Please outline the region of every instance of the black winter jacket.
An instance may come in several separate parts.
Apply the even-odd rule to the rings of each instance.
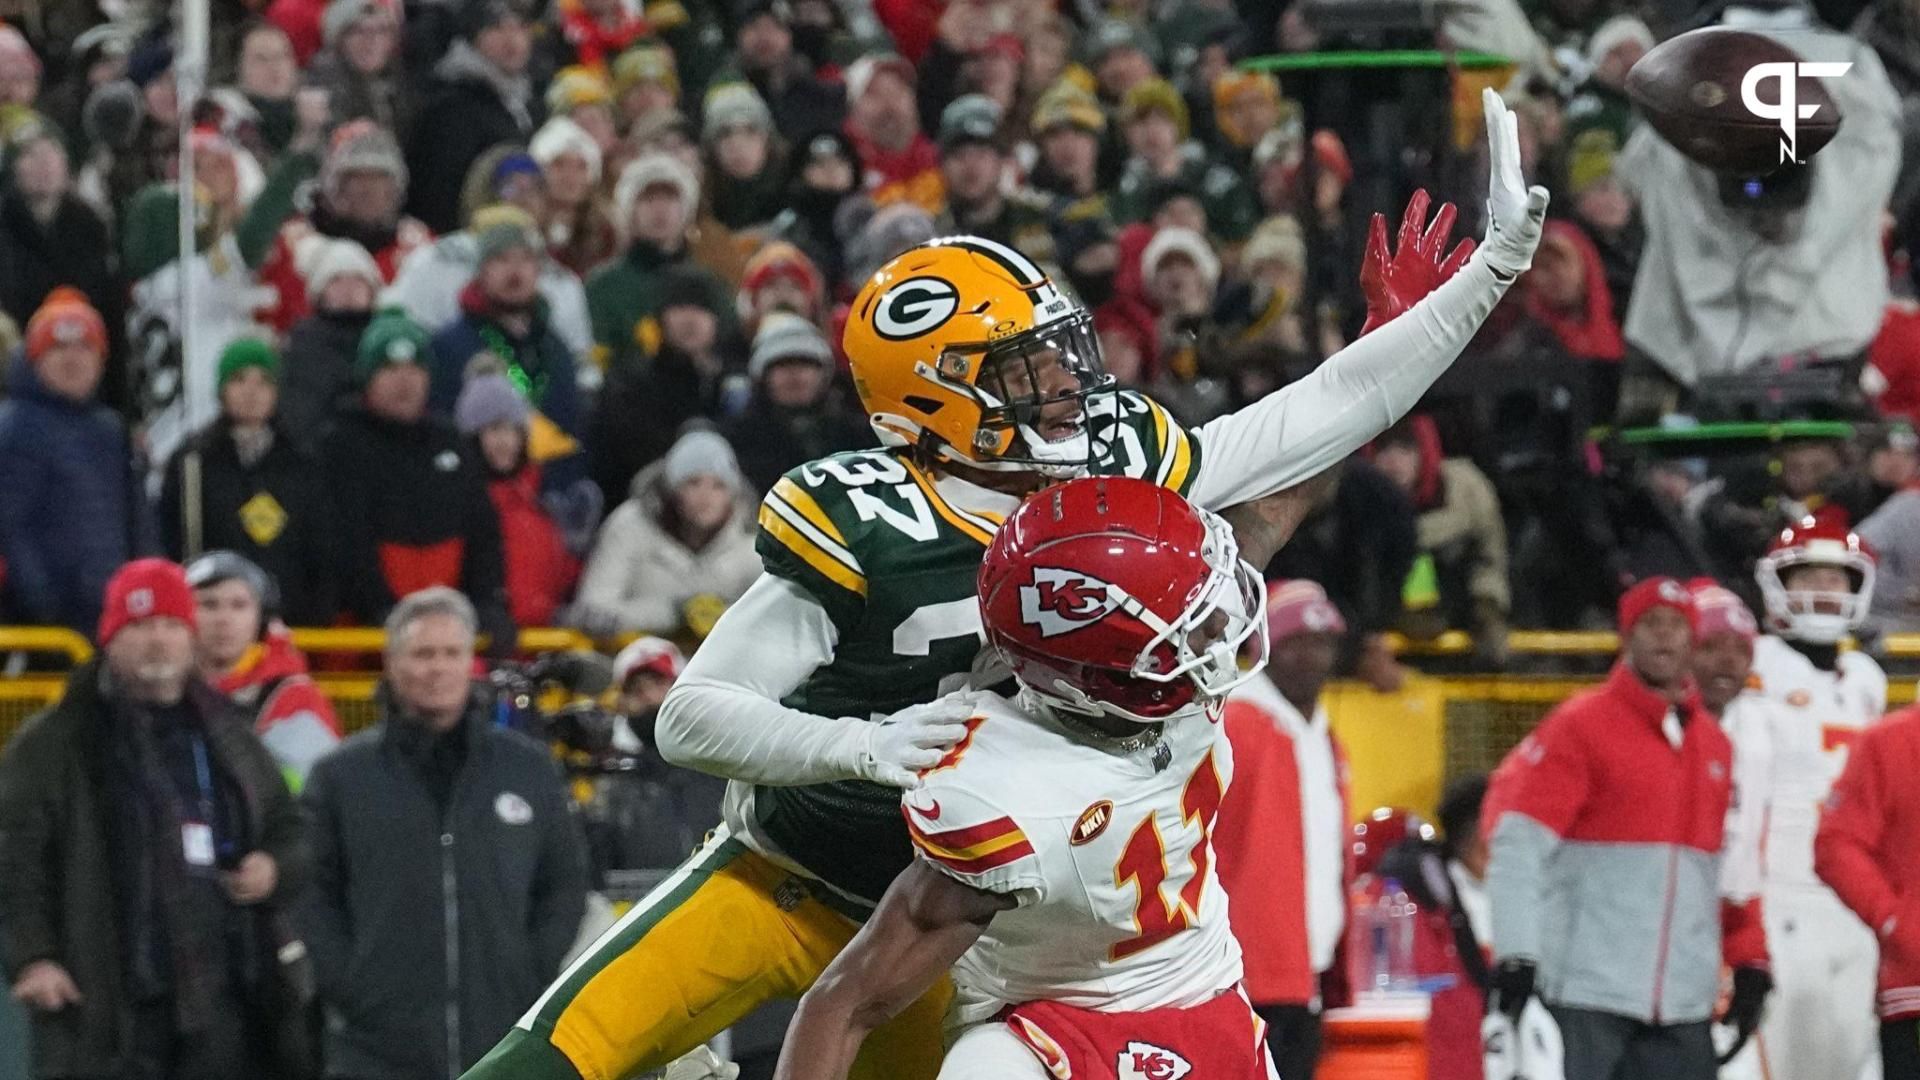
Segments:
[[[339,521],[332,511],[320,467],[311,456],[295,447],[276,423],[274,442],[263,458],[250,467],[243,464],[224,417],[194,436],[167,464],[158,511],[162,540],[172,558],[184,557],[186,522],[181,499],[185,457],[190,449],[199,453],[201,476],[201,550],[228,549],[246,556],[273,577],[280,591],[280,613],[291,626],[331,626],[339,610],[338,589]]]
[[[29,719],[0,754],[0,951],[9,985],[32,962],[51,959],[67,969],[84,1000],[56,1014],[33,1014],[34,1076],[113,1079],[125,1075],[132,1005],[123,995],[123,952],[108,820],[117,794],[106,781],[111,708],[97,659],[73,671],[61,702]],[[213,763],[242,795],[246,849],[270,853],[278,867],[275,896],[251,909],[256,940],[247,955],[260,965],[269,964],[293,938],[280,914],[282,899],[296,897],[308,879],[310,866],[304,817],[270,755],[253,735],[247,718],[208,687],[196,683],[189,698],[203,726]],[[298,1005],[297,979],[289,978],[277,997]],[[297,1010],[288,1007],[280,1019],[299,1024]],[[265,970],[250,973],[249,979],[266,977]]]
[[[427,780],[430,739],[383,694],[383,724],[355,735],[315,766],[302,793],[314,822],[315,882],[301,920],[328,1018],[325,1054],[329,1076],[372,1080],[453,1079],[493,1048],[558,973],[584,913],[587,871],[583,841],[560,773],[543,745],[491,723],[486,693],[477,688],[464,723],[465,752],[455,769],[444,809]]]

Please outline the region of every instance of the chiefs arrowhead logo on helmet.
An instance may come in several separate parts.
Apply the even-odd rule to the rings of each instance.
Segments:
[[[1116,608],[1119,602],[1109,584],[1079,571],[1036,566],[1033,573],[1034,584],[1020,586],[1021,621],[1037,628],[1043,638],[1066,633],[1094,623]]]
[[[1138,1041],[1130,1041],[1119,1056],[1115,1070],[1120,1080],[1178,1080],[1192,1072],[1192,1065],[1177,1053],[1155,1045]]]

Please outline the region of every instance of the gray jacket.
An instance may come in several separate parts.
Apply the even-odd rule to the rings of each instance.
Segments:
[[[302,795],[314,820],[315,878],[302,918],[326,1015],[327,1075],[365,1080],[452,1080],[492,1049],[557,974],[583,916],[587,878],[584,844],[561,775],[543,745],[491,724],[486,692],[477,689],[465,722],[466,752],[452,779],[444,813],[431,790],[417,732],[387,703],[381,725],[355,735],[313,768]]]

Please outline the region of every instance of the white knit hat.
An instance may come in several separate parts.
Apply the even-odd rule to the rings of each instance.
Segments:
[[[754,337],[748,368],[750,378],[757,381],[773,363],[780,360],[801,359],[812,361],[824,368],[830,368],[834,362],[832,350],[823,333],[811,321],[792,313],[777,311],[768,314],[763,318]]]
[[[614,195],[616,224],[625,229],[631,217],[632,210],[639,197],[648,187],[662,183],[671,185],[680,190],[689,226],[697,213],[700,196],[699,179],[686,164],[676,157],[663,151],[656,151],[641,155],[626,166],[617,182]]]
[[[295,267],[305,281],[308,304],[315,307],[331,282],[343,276],[357,276],[369,283],[377,294],[386,285],[377,263],[362,245],[351,240],[333,238],[315,233],[302,239],[295,249]]]
[[[751,84],[740,82],[715,86],[706,96],[703,114],[703,140],[713,141],[730,129],[747,126],[767,133],[773,129],[773,119],[767,104]]]
[[[586,162],[593,181],[597,184],[601,176],[602,157],[599,145],[589,133],[575,121],[565,116],[556,116],[549,120],[536,132],[529,146],[529,154],[544,168],[560,157],[570,153],[582,157]]]
[[[742,488],[743,480],[733,449],[724,437],[711,429],[694,429],[680,436],[669,451],[663,463],[663,480],[669,488],[674,488],[697,476],[713,476],[736,490]]]
[[[1181,227],[1166,227],[1158,230],[1147,244],[1141,256],[1142,275],[1150,279],[1166,257],[1177,254],[1189,257],[1207,280],[1210,286],[1217,285],[1221,269],[1219,260],[1206,238],[1193,230]]]
[[[1274,215],[1261,222],[1244,244],[1240,257],[1240,267],[1248,270],[1266,261],[1279,261],[1297,269],[1304,269],[1306,261],[1306,243],[1301,226],[1293,216],[1284,213]]]

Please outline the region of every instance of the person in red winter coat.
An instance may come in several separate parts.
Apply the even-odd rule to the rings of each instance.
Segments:
[[[231,551],[214,550],[195,559],[185,567],[187,580],[195,592],[197,662],[207,682],[253,716],[253,730],[279,766],[291,792],[298,794],[311,767],[340,743],[343,732],[332,707],[309,674],[306,659],[292,643],[290,631],[277,617],[278,587],[271,577],[254,562]]]
[[[462,434],[475,441],[488,476],[488,493],[499,517],[504,552],[509,611],[518,627],[551,626],[559,609],[569,600],[580,573],[580,560],[570,551],[565,533],[541,502],[541,467],[528,453],[532,413],[530,404],[507,376],[483,373],[466,381],[455,407],[455,420]]]
[[[1886,1080],[1920,1080],[1920,860],[1914,859],[1913,838],[1920,830],[1920,790],[1912,781],[1920,772],[1920,706],[1893,713],[1860,734],[1853,744],[1846,765],[1825,806],[1815,842],[1816,873],[1880,938],[1880,961],[1877,1003],[1881,1024],[1882,1065]]]
[[[1271,649],[1266,671],[1240,686],[1226,704],[1223,722],[1234,751],[1235,778],[1224,799],[1213,836],[1221,883],[1233,900],[1228,914],[1245,960],[1245,992],[1268,1027],[1267,1044],[1277,1066],[1288,1080],[1310,1080],[1319,1055],[1323,976],[1336,971],[1335,956],[1345,928],[1348,869],[1345,855],[1348,788],[1346,763],[1323,704],[1322,691],[1334,669],[1345,621],[1319,585],[1305,580],[1273,583],[1266,611]]]

